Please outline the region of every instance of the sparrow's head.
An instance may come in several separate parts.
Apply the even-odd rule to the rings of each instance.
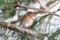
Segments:
[[[27,12],[26,15],[27,16],[33,17],[34,15],[35,14],[31,12]]]

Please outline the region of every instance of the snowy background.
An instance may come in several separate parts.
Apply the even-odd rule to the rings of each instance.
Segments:
[[[40,27],[41,28],[40,31],[42,31],[47,33],[52,33],[55,32],[58,29],[60,28],[60,17],[54,16],[52,18],[50,23],[50,26],[47,26],[47,28],[46,27],[44,27],[44,25],[43,25]],[[8,31],[4,31],[3,29],[0,29],[0,30],[2,30],[2,31],[0,31],[0,40],[5,40],[6,39],[6,40],[17,40],[17,38],[20,39],[20,38],[17,37],[18,34],[18,32],[14,33],[14,31],[11,31],[7,29]],[[57,5],[56,5],[52,8],[50,7],[50,9],[49,9],[44,6],[46,5],[46,3],[49,1],[46,2],[44,1],[44,3],[43,2],[41,2],[42,6],[45,7],[46,10],[50,12],[54,12],[55,11],[55,13],[60,15],[60,11],[57,12],[58,9],[59,9],[60,5],[59,1],[55,2],[55,4],[58,3]],[[19,10],[19,8],[16,8],[16,13],[14,17],[6,19],[5,22],[10,23],[10,21],[12,21],[12,20],[17,20],[18,19],[18,10]],[[22,16],[27,13],[26,12],[31,11],[32,12],[37,10],[28,9],[27,11],[23,10],[19,12],[19,15]],[[36,3],[32,3],[29,5],[30,7],[38,8],[39,9],[40,8],[40,4],[37,2]],[[60,36],[58,35],[55,37],[55,39],[60,40]],[[0,10],[0,17],[2,17],[2,10]],[[42,16],[40,14],[36,15],[36,17],[35,18],[39,17],[39,16]],[[46,36],[44,40],[47,40],[47,37]],[[23,6],[24,4],[22,4]],[[45,30],[45,28],[47,29]],[[4,37],[7,36],[7,37]],[[38,30],[36,29],[36,30]],[[6,38],[4,39],[4,38]],[[43,4],[44,4],[44,5]],[[18,25],[18,24],[17,24]],[[39,27],[38,27],[39,28]],[[45,30],[45,31],[44,30]],[[6,33],[5,33],[6,32]]]

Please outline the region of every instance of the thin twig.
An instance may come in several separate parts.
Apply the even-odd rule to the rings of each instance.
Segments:
[[[58,0],[53,0],[49,1],[46,5],[47,7],[51,5],[52,4]]]

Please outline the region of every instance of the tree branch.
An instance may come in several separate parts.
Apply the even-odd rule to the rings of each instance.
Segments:
[[[1,27],[10,29],[10,30],[13,30],[21,33],[27,33],[29,35],[34,37],[39,37],[42,36],[42,35],[45,36],[45,34],[42,34],[38,32],[39,31],[29,30],[30,29],[23,28],[18,26],[10,25],[9,27],[8,24],[4,22],[0,22],[0,25],[2,25]],[[7,26],[8,26],[8,27]]]
[[[60,15],[57,14],[52,12],[47,11],[42,9],[32,8],[28,6],[24,6],[20,5],[20,7],[31,9],[38,10],[40,12],[44,12],[41,14],[48,13],[51,15],[54,15],[60,17]]]

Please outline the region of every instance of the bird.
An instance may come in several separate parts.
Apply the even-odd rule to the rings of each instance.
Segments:
[[[14,24],[18,22],[20,22],[19,28],[20,27],[24,28],[28,28],[33,24],[35,17],[34,19],[35,15],[33,12],[28,12],[24,15],[23,15],[21,19],[19,17],[18,20],[14,21],[11,21],[10,24]]]
[[[29,27],[33,24],[34,20],[34,18],[35,14],[32,12],[27,12],[22,18],[20,23],[20,27],[28,28]]]

